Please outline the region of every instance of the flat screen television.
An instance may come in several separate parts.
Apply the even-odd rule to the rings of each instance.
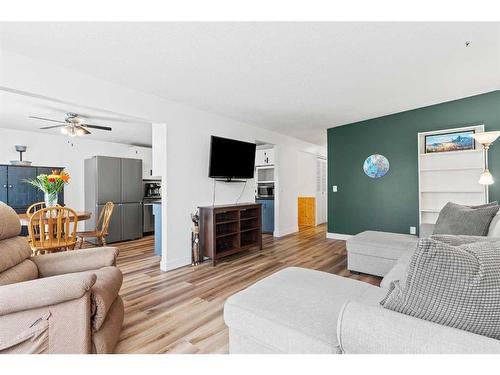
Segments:
[[[233,179],[249,179],[254,177],[255,158],[256,148],[257,144],[214,136],[211,136],[211,142],[210,153],[209,178],[219,178],[229,181]]]

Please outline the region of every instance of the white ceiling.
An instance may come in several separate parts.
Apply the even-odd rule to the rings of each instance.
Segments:
[[[500,23],[80,23],[5,23],[0,25],[0,48],[83,72],[99,78],[287,134],[319,144],[326,143],[326,128],[499,89],[500,85]],[[465,41],[472,41],[466,49]]]

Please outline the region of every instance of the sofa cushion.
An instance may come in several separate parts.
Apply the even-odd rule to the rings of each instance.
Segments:
[[[38,278],[38,270],[35,264],[29,259],[25,259],[25,260],[18,264],[0,273],[0,286],[5,285],[12,284],[25,281],[33,280]]]
[[[408,266],[408,264],[402,263],[396,263],[393,267],[384,277],[381,282],[380,286],[381,288],[390,289],[391,283],[398,281],[403,285],[405,285]]]
[[[22,262],[26,259],[30,257],[31,253],[31,249],[29,243],[25,238],[19,237],[14,237],[6,239],[0,240],[0,273]]]
[[[101,327],[106,319],[107,314],[112,305],[115,301],[117,297],[122,284],[123,278],[121,271],[118,268],[110,266],[111,267],[105,267],[97,270],[86,272],[87,273],[96,275],[97,279],[91,290],[91,304],[92,324],[92,328],[94,332],[98,331]]]
[[[365,231],[348,239],[346,244],[348,252],[396,260],[402,255],[414,249],[418,240],[417,236],[404,234],[374,231]]]
[[[422,319],[497,339],[500,339],[500,270],[500,242],[476,242],[458,246],[454,246],[431,239],[422,239],[410,261],[405,284],[399,281],[392,283],[388,295],[380,302],[385,308]]]
[[[230,297],[225,303],[224,312],[225,322],[231,329],[235,329],[262,344],[279,352],[292,353],[338,353],[336,333],[337,318],[343,304],[348,300],[356,300],[373,305],[378,305],[379,298],[385,295],[385,290],[367,283],[323,272],[301,268],[291,267],[280,271],[258,282],[246,289]]]
[[[487,236],[490,224],[493,218],[497,213],[500,207],[497,205],[492,205],[480,206],[476,208],[471,207],[448,202],[440,212],[434,230],[433,234],[471,235],[476,236]]]
[[[9,238],[15,237],[19,235],[21,230],[21,227],[19,218],[15,211],[9,206],[2,202],[0,202],[0,240],[3,240]]]

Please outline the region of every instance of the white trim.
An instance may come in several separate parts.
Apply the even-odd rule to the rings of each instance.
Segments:
[[[299,230],[298,226],[293,228],[289,228],[284,230],[275,230],[273,234],[274,237],[281,237],[298,232]]]
[[[163,257],[160,266],[161,270],[165,272],[173,270],[181,267],[186,266],[191,264],[191,257],[184,257],[167,263],[163,261]]]
[[[329,239],[343,240],[347,240],[352,237],[352,235],[336,233],[327,232],[326,237]]]

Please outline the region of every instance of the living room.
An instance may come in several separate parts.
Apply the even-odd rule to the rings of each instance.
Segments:
[[[0,354],[38,353],[57,354],[117,354],[133,362],[132,354],[225,354],[209,360],[221,361],[233,357],[243,365],[265,354],[340,354],[341,359],[353,354],[500,354],[500,256],[499,191],[500,79],[500,22],[454,22],[286,22],[123,22],[68,22],[62,13],[59,22],[31,22],[0,22],[0,175],[3,188],[0,202]],[[290,356],[307,364],[311,356]]]

